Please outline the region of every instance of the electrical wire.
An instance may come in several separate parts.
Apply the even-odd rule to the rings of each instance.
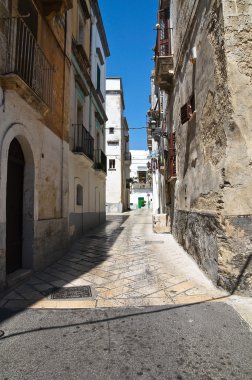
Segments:
[[[136,128],[132,127],[128,128],[128,130],[135,130],[146,129],[149,127],[145,126],[147,127],[134,127]],[[114,130],[123,130],[127,131],[126,129],[122,128],[107,127],[104,129],[109,130],[110,128],[114,128]]]

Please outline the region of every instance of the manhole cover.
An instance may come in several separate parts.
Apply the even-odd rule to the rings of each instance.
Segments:
[[[163,241],[145,241],[145,244],[162,244],[165,242]]]
[[[89,286],[81,286],[77,287],[73,287],[59,288],[54,288],[48,297],[50,299],[71,299],[92,297],[91,287]]]

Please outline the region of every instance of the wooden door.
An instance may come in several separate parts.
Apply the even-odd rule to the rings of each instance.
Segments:
[[[20,145],[17,139],[13,139],[10,145],[8,159],[7,185],[6,208],[6,273],[8,274],[13,272],[22,267],[22,252],[23,208],[23,192],[24,170],[25,161],[24,160],[24,156]]]

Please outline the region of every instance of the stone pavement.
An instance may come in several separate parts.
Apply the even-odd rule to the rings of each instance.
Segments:
[[[176,242],[170,234],[157,235],[152,232],[151,211],[142,209],[119,215],[111,215],[107,217],[107,223],[89,232],[79,240],[63,258],[42,272],[33,274],[29,279],[10,291],[0,302],[0,307],[12,308],[83,308],[126,307],[157,306],[175,304],[188,304],[213,300],[222,301],[226,299],[227,293],[214,287],[213,285],[201,271],[196,264]],[[91,286],[92,298],[60,300],[54,300],[47,298],[54,287],[71,287],[85,285]],[[235,297],[230,301],[233,306],[241,306],[240,298]],[[252,323],[252,312],[249,316]]]

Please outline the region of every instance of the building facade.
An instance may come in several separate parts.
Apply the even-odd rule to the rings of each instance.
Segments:
[[[153,69],[150,80],[150,108],[147,113],[148,118],[147,131],[147,143],[149,151],[150,163],[149,171],[152,176],[153,196],[153,202],[152,206],[153,214],[153,228],[154,232],[161,233],[170,232],[170,221],[168,217],[169,213],[167,211],[167,192],[166,185],[167,173],[165,169],[165,165],[167,158],[167,150],[168,152],[165,118],[165,111],[167,104],[167,98],[166,93],[155,85],[155,72]]]
[[[129,210],[129,167],[131,163],[131,156],[129,150],[129,130],[126,118],[124,116],[124,110],[125,108],[122,82],[121,78],[116,77],[114,78],[107,78],[106,83],[106,111],[108,118],[106,126],[106,145],[107,165],[108,171],[107,175],[106,198],[106,210],[110,213],[120,213]]]
[[[154,203],[152,188],[152,179],[149,168],[149,151],[141,150],[131,150],[130,153],[131,153],[132,161],[130,169],[130,181],[131,179],[130,186],[131,190],[130,191],[130,208],[135,209],[141,207],[141,200],[139,204],[139,199],[143,199],[146,207],[152,208]]]
[[[0,194],[0,287],[6,285],[6,276],[18,270],[38,270],[49,264],[63,253],[67,247],[68,233],[68,151],[69,78],[70,70],[67,58],[66,27],[65,13],[72,6],[71,1],[61,1],[51,4],[45,1],[0,1],[1,18],[0,39],[1,43],[0,64],[0,153],[1,157]]]
[[[248,25],[251,19],[252,7],[250,0],[239,2],[229,0],[189,1],[161,0],[159,4],[155,61],[155,84],[167,94],[167,105],[164,116],[168,149],[166,154],[167,190],[167,202],[172,232],[179,242],[193,256],[214,282],[231,291],[237,288],[241,291],[251,293],[252,284],[251,251],[252,212],[250,197],[252,185],[251,168],[251,153],[252,135],[249,127],[252,109],[250,102],[252,91],[251,85],[250,50],[247,41],[251,39],[251,29]]]
[[[71,98],[69,157],[69,225],[70,239],[74,238],[92,227],[105,222],[105,198],[106,176],[105,137],[105,124],[107,120],[105,108],[106,59],[109,55],[109,49],[97,1],[74,1],[71,16]]]
[[[63,0],[59,1],[37,0],[0,0],[0,163],[0,289],[31,271],[41,270],[61,256],[67,249],[70,242],[82,232],[105,220],[105,190],[106,162],[104,141],[106,116],[105,111],[105,60],[109,53],[105,34],[97,1],[81,1]]]

